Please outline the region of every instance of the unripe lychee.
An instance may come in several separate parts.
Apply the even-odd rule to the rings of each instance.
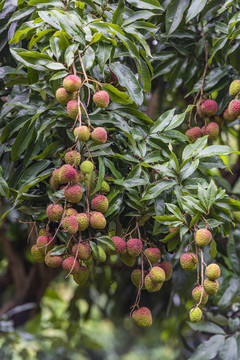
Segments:
[[[185,253],[181,255],[180,259],[180,263],[183,269],[187,271],[194,271],[196,269],[197,265],[197,258],[196,254],[189,252],[190,253]]]
[[[153,282],[164,282],[166,277],[165,278],[165,273],[163,269],[159,267],[155,266],[150,270],[149,275],[150,277]]]
[[[144,280],[147,274],[147,271],[145,270],[143,271],[143,275],[141,269],[134,269],[131,274],[131,280],[134,286],[138,288],[140,284],[141,281],[142,289],[143,290],[145,290]],[[143,279],[143,284],[142,282]]]
[[[214,122],[210,122],[207,126],[203,126],[201,130],[203,135],[208,135],[208,139],[211,140],[215,140],[217,137],[219,133],[219,128],[218,124]]]
[[[216,123],[218,124],[218,126],[224,125],[223,124],[223,117],[221,116],[215,115],[212,120]]]
[[[80,267],[79,264],[78,260],[73,257],[67,257],[64,261],[63,259],[62,265],[63,269],[67,271],[67,273],[70,273],[74,275],[78,273],[79,267]]]
[[[90,137],[90,132],[87,126],[83,125],[79,127],[76,127],[74,130],[74,137],[76,138],[80,141],[88,141]]]
[[[85,160],[87,161],[82,162],[80,166],[80,169],[84,175],[85,175],[92,172],[94,170],[94,166],[91,161]]]
[[[72,93],[78,91],[80,89],[81,85],[81,78],[75,75],[68,75],[63,81],[63,86],[67,91]]]
[[[233,114],[230,114],[229,110],[230,109],[226,108],[223,114],[224,121],[225,120],[229,122],[231,122],[237,119],[237,115]]]
[[[71,118],[75,120],[78,115],[78,101],[74,100],[72,100],[67,103],[67,112],[70,118]],[[82,109],[81,110],[82,112]]]
[[[77,210],[76,210],[73,208],[68,208],[65,213],[65,216],[77,216],[78,214]]]
[[[124,240],[121,237],[115,236],[111,238],[112,242],[115,244],[116,250],[113,250],[108,247],[107,250],[109,254],[110,255],[119,254],[123,252],[126,248],[126,244]]]
[[[65,231],[66,231],[71,234],[73,234],[77,233],[78,229],[78,221],[76,217],[74,216],[66,216],[62,221],[62,225]]]
[[[144,283],[145,287],[148,292],[156,292],[160,290],[162,288],[163,282],[156,282],[152,281],[152,280],[149,274],[145,276]]]
[[[45,254],[41,252],[39,248],[38,248],[36,244],[31,247],[31,254],[33,258],[36,262],[43,263],[45,258]]]
[[[105,194],[105,193],[109,193],[110,192],[110,188],[109,184],[105,181],[103,181],[99,190],[99,192]]]
[[[239,116],[240,114],[240,101],[236,99],[235,99],[231,101],[228,106],[229,113],[232,115]]]
[[[108,210],[109,202],[108,204],[108,199],[103,195],[97,195],[91,202],[91,206],[93,209],[102,213],[104,213]]]
[[[221,274],[221,272],[220,267],[216,264],[212,264],[208,265],[205,271],[205,274],[208,278],[209,279],[213,281],[219,278]]]
[[[157,266],[163,269],[165,273],[165,281],[168,281],[172,276],[173,268],[172,270],[172,265],[171,263],[167,261],[163,261],[163,262],[155,264],[154,266]]]
[[[63,260],[61,256],[51,256],[51,251],[47,253],[45,257],[45,262],[48,267],[53,268],[59,267],[62,263],[62,259]]]
[[[236,96],[240,91],[240,80],[236,80],[232,81],[229,88],[229,92],[230,96]]]
[[[94,229],[104,229],[106,226],[106,220],[103,214],[99,212],[93,211],[94,212],[90,212],[90,226]]]
[[[132,318],[135,324],[142,328],[150,327],[152,324],[152,315],[150,310],[146,307],[142,307],[138,309],[133,311],[132,316]]]
[[[107,133],[105,129],[101,127],[96,127],[98,128],[95,128],[93,132],[91,134],[91,139],[97,144],[104,144],[107,140]]]
[[[59,184],[55,181],[53,176],[51,176],[49,182],[50,185],[53,190],[56,190],[57,189]]]
[[[50,204],[47,208],[46,212],[47,214],[48,219],[55,222],[61,219],[63,212],[63,207],[57,204]]]
[[[198,126],[194,127],[186,131],[185,135],[189,138],[189,140],[193,143],[199,138],[200,138],[202,134],[201,131],[200,127],[196,127]]]
[[[202,318],[202,310],[198,307],[191,309],[189,313],[189,315],[190,321],[194,323],[199,322]]]
[[[69,92],[64,88],[62,87],[60,88],[58,88],[56,92],[56,98],[59,103],[63,106],[65,106],[69,101],[74,99],[75,97],[75,93]]]
[[[93,100],[96,106],[101,108],[105,108],[109,105],[109,101],[110,101],[108,93],[105,91],[102,90],[97,92],[93,95]]]
[[[126,244],[126,248],[129,255],[135,257],[140,255],[142,251],[142,241],[139,239],[129,239]]]
[[[211,281],[213,280],[207,279],[205,279],[204,282],[204,288],[206,292],[209,296],[212,296],[216,294],[218,290],[219,286],[219,284],[217,280]]]
[[[77,257],[79,260],[86,261],[90,259],[91,255],[91,248],[89,244],[87,243],[78,243],[80,244],[76,244],[72,247],[72,251],[74,258],[76,255],[78,250],[78,254]]]
[[[101,246],[97,245],[97,251],[98,249],[97,253],[98,252],[97,254],[93,253],[93,258],[98,261],[100,262],[104,262],[106,259],[106,254],[104,250]]]
[[[76,181],[77,177],[77,172],[71,165],[67,164],[65,164],[60,168],[59,175],[59,180],[61,184],[65,184],[71,181]]]
[[[89,275],[89,269],[85,266],[79,266],[79,269],[74,273],[73,278],[75,282],[79,285],[80,285],[84,284],[87,280]]]
[[[145,249],[144,253],[150,263],[153,264],[159,261],[161,256],[161,253],[159,249],[157,248],[149,248]]]
[[[211,242],[212,238],[212,235],[210,231],[205,228],[197,230],[195,237],[196,242],[198,246],[203,247],[207,245]]]
[[[47,236],[48,234],[47,229],[45,228],[41,228],[39,232],[38,236]]]
[[[53,249],[54,245],[55,245],[53,240],[52,242],[52,237],[44,236],[39,236],[37,239],[36,244],[40,252],[45,256],[46,253]]]
[[[67,152],[65,155],[64,159],[67,164],[78,166],[80,164],[81,156],[79,152],[75,150],[74,150]]]
[[[64,194],[64,195],[67,200],[68,201],[72,203],[76,203],[80,201],[82,197],[82,187],[81,189],[80,185],[73,185],[65,189]]]
[[[85,213],[80,213],[76,215],[76,217],[78,221],[78,229],[79,231],[83,231],[87,229],[89,225],[89,218],[87,214]]]
[[[201,109],[204,115],[207,116],[212,116],[216,114],[218,109],[217,101],[208,99],[201,103]]]
[[[58,184],[60,184],[59,174],[60,172],[60,167],[59,169],[55,169],[52,174],[54,181]]]
[[[124,251],[120,253],[120,259],[125,265],[130,267],[134,266],[134,265],[136,261],[136,257],[130,256],[126,250],[124,250]]]
[[[192,294],[193,300],[196,302],[194,303],[199,303],[199,302],[201,298],[202,289],[203,289],[203,293],[201,303],[201,305],[205,305],[207,303],[208,299],[208,294],[207,294],[202,286],[198,286],[196,287],[192,290]]]

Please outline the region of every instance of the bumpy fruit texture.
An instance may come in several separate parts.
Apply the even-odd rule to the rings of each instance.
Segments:
[[[108,93],[105,91],[102,90],[97,92],[93,95],[93,100],[96,106],[101,108],[105,108],[109,105],[109,101],[110,101]]]
[[[213,280],[207,279],[205,279],[204,282],[204,288],[206,292],[209,296],[214,296],[217,292],[219,288],[219,284],[217,280],[211,281]]]
[[[36,244],[31,247],[31,254],[33,258],[36,262],[43,263],[45,258],[44,252],[43,254],[40,250],[40,248],[39,250]]]
[[[206,101],[203,99],[201,100],[199,100],[197,104],[197,112],[199,116],[199,117],[204,118],[204,112],[202,110],[202,104]]]
[[[74,281],[79,285],[80,285],[84,284],[87,280],[89,275],[89,269],[85,266],[80,266],[78,270],[77,270],[73,276]]]
[[[105,129],[101,127],[96,127],[98,128],[95,128],[93,132],[91,134],[91,139],[97,144],[104,144],[107,140],[107,133]]]
[[[98,261],[100,262],[104,262],[106,259],[106,254],[104,250],[101,246],[98,245],[97,248],[97,254],[93,253],[93,258]]]
[[[239,116],[240,114],[240,101],[236,99],[233,100],[229,103],[228,108],[230,115],[232,115]]]
[[[224,121],[225,120],[229,122],[231,122],[237,119],[237,115],[233,114],[230,114],[229,110],[230,109],[226,108],[223,114]]]
[[[78,221],[76,217],[74,216],[66,216],[62,221],[62,225],[65,231],[66,231],[71,234],[73,234],[77,233],[78,229]]]
[[[82,162],[80,166],[80,169],[84,175],[88,174],[93,172],[94,168],[94,167],[91,161],[85,160],[87,161]]]
[[[55,222],[61,219],[63,212],[63,207],[57,204],[50,204],[47,208],[46,212],[47,214],[48,219]]]
[[[210,231],[206,229],[198,229],[196,233],[195,239],[198,246],[203,247],[207,245],[211,242],[212,238],[212,235]]]
[[[150,327],[152,324],[152,315],[150,310],[146,307],[142,307],[132,312],[132,318],[135,324],[142,328]]]
[[[134,266],[134,265],[136,261],[136,257],[130,256],[126,250],[124,250],[120,255],[120,259],[126,266],[130,267]]]
[[[78,115],[78,101],[74,100],[72,100],[67,103],[67,112],[70,118],[74,119],[75,120]]]
[[[59,103],[63,106],[65,106],[69,101],[74,99],[75,97],[75,93],[68,92],[65,88],[61,87],[62,88],[57,89],[56,94],[56,98]]]
[[[220,126],[223,125],[223,117],[221,116],[215,115],[212,120]]]
[[[194,127],[186,131],[185,135],[189,138],[189,140],[193,143],[199,138],[201,137],[202,133],[201,134],[201,130],[198,126]]]
[[[59,267],[62,263],[62,259],[63,260],[61,256],[51,256],[51,252],[48,252],[46,256],[45,257],[45,262],[47,266],[51,268],[55,268]]]
[[[108,199],[103,195],[97,195],[91,202],[91,206],[93,209],[102,213],[104,213],[108,210],[109,202],[108,204]]]
[[[80,141],[88,141],[90,137],[90,132],[87,126],[83,125],[79,127],[76,127],[74,130],[74,137],[76,138]]]
[[[78,229],[79,231],[83,231],[87,229],[89,225],[89,218],[87,214],[85,213],[80,213],[76,215],[76,217],[78,221]]]
[[[81,156],[79,152],[75,150],[74,150],[67,152],[65,155],[64,159],[67,164],[78,166],[80,164]]]
[[[82,188],[78,185],[74,185],[65,189],[64,194],[64,195],[67,200],[68,201],[72,203],[76,203],[80,201],[82,197]]]
[[[49,182],[49,183],[53,190],[56,190],[58,187],[58,183],[55,181],[53,176],[51,176]]]
[[[37,239],[36,244],[40,252],[45,256],[46,253],[53,249],[54,245],[55,245],[53,240],[52,242],[52,237],[44,236],[39,236]]]
[[[41,228],[39,232],[38,236],[47,236],[48,234],[47,229],[45,228]]]
[[[70,273],[74,275],[78,273],[79,267],[80,267],[79,264],[78,260],[73,257],[69,257],[64,260],[63,259],[62,265],[63,269],[67,271],[67,273]]]
[[[126,248],[129,255],[135,257],[139,256],[141,254],[142,250],[142,241],[139,239],[129,239],[126,244]]]
[[[221,272],[220,267],[216,264],[212,264],[208,265],[205,271],[205,274],[208,278],[209,279],[213,281],[219,278],[221,274]]]
[[[163,261],[163,262],[155,264],[154,266],[157,266],[163,269],[165,273],[165,281],[171,280],[170,279],[172,276],[173,268],[172,270],[172,265],[171,263],[167,261]]]
[[[229,92],[230,96],[236,96],[240,91],[240,80],[235,80],[233,81],[232,81],[231,85],[230,83]]]
[[[194,271],[196,269],[197,265],[197,256],[193,253],[188,252],[190,253],[185,253],[181,255],[180,259],[180,263],[183,269],[187,271]]]
[[[86,261],[90,259],[91,255],[91,248],[89,244],[87,243],[78,243],[80,244],[76,244],[72,247],[72,251],[74,258],[78,253],[77,257],[79,260]]]
[[[148,271],[144,270],[142,275],[142,271],[140,269],[136,269],[132,271],[131,276],[131,280],[134,286],[138,288],[139,288],[140,283],[141,281],[142,289],[143,290],[145,290],[144,280],[147,274],[147,272]],[[142,282],[143,279],[143,284]]]
[[[189,313],[189,317],[191,322],[196,323],[200,321],[201,321],[202,317],[202,310],[198,307],[191,309]]]
[[[150,263],[152,264],[156,263],[160,260],[161,254],[160,250],[157,248],[149,248],[145,249],[144,253]]]
[[[68,75],[63,81],[63,87],[69,92],[75,92],[79,90],[81,86],[81,78],[75,75]]]
[[[219,133],[219,128],[218,124],[214,122],[210,122],[207,126],[203,126],[201,130],[202,131],[202,135],[208,135],[208,139],[211,140],[215,140],[217,137]]]
[[[149,274],[145,276],[144,283],[145,287],[148,292],[156,292],[160,290],[163,284],[163,282],[156,282],[152,281],[152,280]]]
[[[106,220],[103,214],[99,212],[93,211],[94,212],[90,212],[90,226],[94,229],[104,229],[106,226]]]
[[[164,282],[166,277],[165,274],[164,270],[162,268],[155,266],[150,270],[149,275],[152,281],[157,283],[162,282]]]
[[[99,192],[105,194],[105,193],[109,193],[110,192],[110,188],[109,184],[105,181],[103,181],[99,190]]]
[[[65,216],[77,216],[78,214],[77,210],[76,210],[72,208],[68,208],[65,213]]]
[[[77,179],[77,172],[71,165],[67,164],[65,164],[60,168],[59,175],[59,180],[61,184],[65,184],[72,181],[76,181]]]
[[[205,305],[207,303],[208,299],[208,294],[207,294],[202,286],[198,286],[196,287],[192,290],[192,294],[193,300],[196,302],[194,303],[199,303],[199,302],[201,298],[202,288],[203,290],[202,298],[201,302],[201,305]]]
[[[108,252],[110,255],[117,254],[121,254],[126,248],[126,244],[124,240],[121,237],[115,236],[111,238],[112,242],[115,244],[116,250],[113,250],[108,247]]]
[[[59,174],[60,172],[60,167],[59,169],[55,169],[52,174],[54,181],[58,184],[60,184]]]
[[[202,101],[201,107],[202,113],[203,111],[204,116],[212,116],[216,114],[218,109],[218,106],[215,100],[210,100],[208,99],[203,102]]]

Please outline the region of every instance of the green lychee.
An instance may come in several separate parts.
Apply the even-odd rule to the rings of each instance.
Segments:
[[[219,288],[219,284],[217,280],[215,280],[213,281],[207,278],[207,279],[204,280],[204,288],[206,292],[209,296],[214,296],[217,292]]]
[[[161,254],[160,250],[157,248],[148,248],[144,250],[144,253],[150,263],[152,264],[156,263],[160,260]]]
[[[205,274],[208,278],[209,279],[213,281],[219,278],[221,274],[221,272],[220,267],[216,264],[212,264],[208,265],[205,271]]]
[[[202,310],[198,307],[191,309],[189,313],[189,317],[191,322],[195,323],[201,321],[202,317]]]
[[[79,231],[83,231],[87,229],[89,225],[89,218],[87,214],[85,213],[80,213],[76,215],[76,217],[78,221],[78,229]]]
[[[76,138],[80,141],[88,141],[90,137],[90,132],[87,126],[83,125],[79,127],[76,127],[74,130],[74,137]]]
[[[212,238],[212,235],[210,231],[205,228],[197,230],[195,237],[196,242],[198,246],[203,247],[207,245],[211,242]]]
[[[163,269],[159,267],[155,266],[150,270],[149,275],[152,281],[157,283],[162,282],[164,282],[166,277],[165,278],[165,273]]]
[[[77,118],[78,114],[78,101],[74,100],[72,100],[67,103],[67,112],[70,118],[72,118],[74,120]],[[82,112],[82,109],[81,110]]]
[[[240,80],[236,80],[232,81],[229,88],[229,92],[230,96],[236,96],[240,91]]]
[[[39,232],[38,236],[47,236],[48,234],[48,232],[46,228],[41,228]]]
[[[97,245],[97,254],[93,253],[93,258],[98,261],[100,262],[104,262],[106,259],[106,254],[104,250],[101,246]]]
[[[62,265],[63,269],[67,271],[67,273],[70,273],[74,275],[78,273],[79,267],[80,267],[79,264],[78,260],[73,257],[67,257],[64,261],[63,259]]]
[[[106,220],[103,214],[99,212],[93,211],[94,212],[90,212],[90,226],[94,229],[104,229],[106,226]]]
[[[52,174],[54,181],[58,184],[60,184],[59,174],[60,172],[60,167],[59,169],[55,169]]]
[[[201,298],[202,290],[203,292],[202,298],[201,305],[205,305],[207,303],[208,299],[208,294],[207,294],[202,286],[198,286],[196,287],[192,290],[192,294],[193,300],[196,302],[194,303],[199,303],[199,302]]]
[[[143,245],[141,240],[139,239],[129,239],[126,244],[126,249],[130,256],[136,257],[140,255],[141,254]]]
[[[93,209],[102,213],[105,213],[108,209],[109,204],[108,201],[107,197],[106,197],[103,195],[97,195],[96,197],[92,199],[91,204],[91,206]]]
[[[194,127],[186,131],[185,135],[189,138],[190,142],[194,143],[196,140],[202,136],[201,130],[198,126]]]
[[[55,222],[60,220],[63,214],[63,207],[57,204],[50,204],[47,208],[46,212],[47,214],[48,219]]]
[[[196,254],[189,252],[190,253],[185,253],[181,255],[180,259],[180,263],[183,269],[187,271],[194,271],[196,269],[197,265],[197,258]]]
[[[93,95],[93,100],[96,106],[101,108],[105,108],[109,105],[109,101],[110,101],[108,93],[105,91],[102,90],[97,92]]]
[[[81,82],[81,78],[75,75],[68,75],[63,81],[63,86],[67,91],[72,93],[78,91],[80,89],[82,81]]]
[[[101,127],[96,127],[98,128],[95,128],[93,132],[91,134],[91,139],[97,144],[104,144],[107,140],[107,133],[105,129]]]
[[[65,164],[60,168],[59,175],[59,180],[61,184],[65,184],[72,181],[76,181],[77,179],[77,172],[71,165],[67,164]]]
[[[87,161],[82,162],[80,166],[80,169],[84,175],[88,174],[93,172],[94,168],[94,166],[91,161],[85,160]]]
[[[90,259],[91,257],[91,253],[92,253],[90,245],[87,243],[78,243],[80,244],[76,244],[72,247],[72,251],[74,258],[78,253],[77,257],[79,260],[86,261]]]
[[[120,253],[120,259],[126,266],[130,267],[134,266],[134,265],[136,261],[136,257],[130,256],[129,254],[125,249],[124,251]]]
[[[47,266],[51,268],[55,268],[59,267],[62,263],[62,259],[63,260],[61,256],[51,256],[51,251],[47,253],[45,257],[45,262]]]
[[[49,182],[50,185],[53,190],[56,190],[57,189],[59,184],[55,181],[53,176],[51,176]]]
[[[81,156],[79,152],[75,150],[74,150],[67,152],[65,155],[64,159],[66,163],[71,165],[78,166],[80,164]]]
[[[76,217],[74,216],[66,216],[62,221],[62,226],[67,233],[73,234],[77,233],[78,229],[78,221]]]
[[[65,213],[65,216],[77,216],[78,214],[77,210],[76,210],[73,208],[68,208]]]
[[[82,189],[80,185],[74,185],[67,187],[64,192],[64,195],[67,200],[68,201],[72,203],[76,203],[80,201],[82,197]]]
[[[110,192],[110,188],[109,184],[105,181],[103,181],[99,190],[99,192],[105,194],[105,193],[109,193]]]
[[[56,92],[56,98],[59,103],[63,106],[65,106],[69,101],[74,99],[76,94],[74,93],[68,92],[65,88],[61,87],[62,88],[58,88]]]
[[[170,279],[172,276],[173,268],[172,270],[172,265],[171,263],[167,261],[163,261],[163,262],[155,264],[154,266],[157,266],[163,269],[165,273],[165,281],[171,280]]]
[[[163,282],[156,282],[152,281],[152,280],[149,274],[145,276],[144,283],[145,287],[148,292],[156,292],[160,290],[162,288]]]
[[[147,274],[147,271],[145,270],[143,270],[143,275],[141,269],[134,269],[131,274],[131,280],[132,282],[135,287],[139,288],[140,282],[142,283],[142,290],[145,290],[144,280]],[[143,284],[142,282],[143,279]]]
[[[73,278],[75,282],[79,285],[80,285],[84,284],[87,280],[89,275],[89,269],[85,266],[80,266],[78,270],[74,273]]]
[[[39,248],[38,248],[36,244],[31,247],[31,254],[33,258],[36,262],[43,263],[45,258],[45,254],[41,252]]]
[[[132,318],[135,324],[142,328],[150,327],[152,324],[152,315],[150,310],[146,307],[142,307],[138,309],[133,311],[132,316]]]

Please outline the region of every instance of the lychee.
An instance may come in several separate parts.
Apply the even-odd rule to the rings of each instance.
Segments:
[[[197,265],[197,258],[196,254],[189,252],[190,253],[185,253],[181,255],[180,259],[180,263],[183,269],[187,271],[194,271],[196,269]]]
[[[89,275],[89,269],[85,266],[79,266],[79,269],[74,273],[73,278],[75,282],[79,285],[80,285],[84,284],[87,280]]]
[[[185,135],[189,138],[189,140],[193,143],[199,138],[200,138],[202,134],[201,131],[200,127],[196,127],[198,126],[194,127],[186,131]]]
[[[82,162],[80,166],[80,169],[84,175],[88,174],[93,172],[94,168],[94,166],[91,161],[85,160],[87,161]]]
[[[89,218],[87,214],[85,213],[80,213],[76,215],[76,217],[78,221],[78,229],[79,231],[83,231],[87,229],[89,225]]]
[[[146,307],[142,307],[138,309],[133,311],[132,316],[132,318],[135,324],[142,328],[150,327],[152,324],[152,315],[150,310]]]
[[[80,185],[72,185],[65,189],[64,194],[64,195],[67,200],[68,201],[72,203],[76,203],[80,201],[82,197],[82,189]]]
[[[163,269],[159,267],[155,266],[150,270],[149,275],[150,277],[153,282],[164,282],[165,280],[165,273]]]
[[[41,252],[39,248],[38,248],[36,244],[31,247],[31,254],[33,258],[36,262],[43,263],[45,258],[45,254]]]
[[[65,231],[66,231],[71,234],[73,234],[77,233],[78,229],[78,221],[76,217],[74,216],[66,216],[62,221],[62,225]]]
[[[214,122],[210,122],[207,126],[203,126],[201,130],[202,131],[202,135],[208,135],[208,139],[211,140],[215,140],[217,137],[219,133],[219,128],[218,124]]]
[[[216,264],[212,264],[208,265],[205,271],[205,274],[208,278],[209,279],[213,281],[219,278],[221,274],[221,272],[220,267]]]
[[[196,302],[194,303],[199,303],[199,302],[201,298],[202,289],[203,289],[203,293],[201,303],[201,305],[205,305],[207,303],[208,299],[208,294],[207,294],[202,286],[198,286],[196,287],[192,290],[192,294],[193,300]]]
[[[240,114],[240,101],[236,99],[233,100],[229,103],[228,108],[230,115],[232,115],[239,116]]]
[[[204,118],[205,115],[203,111],[202,110],[202,105],[205,101],[205,99],[202,99],[198,101],[197,104],[197,112],[199,116],[199,117]]]
[[[50,185],[53,190],[56,190],[57,189],[59,184],[55,181],[53,176],[51,176],[49,182]]]
[[[218,290],[219,286],[219,284],[217,280],[215,280],[213,281],[207,278],[207,279],[204,280],[204,288],[206,292],[209,296],[212,296],[216,294]]]
[[[165,281],[168,281],[172,276],[173,268],[172,270],[172,265],[171,263],[167,261],[163,261],[163,262],[155,264],[154,266],[157,266],[163,269],[165,273]]]
[[[161,254],[160,250],[157,248],[149,248],[145,249],[144,253],[150,263],[152,264],[156,263],[160,260]]]
[[[212,235],[210,231],[205,228],[197,230],[195,237],[196,242],[198,246],[203,247],[207,245],[211,242],[212,238]]]
[[[79,127],[76,127],[74,130],[74,137],[76,138],[80,141],[88,141],[90,137],[90,132],[87,126],[83,125]]]
[[[47,236],[48,234],[47,229],[45,228],[41,228],[39,232],[38,236]]]
[[[212,120],[216,123],[218,124],[218,126],[224,125],[223,124],[223,117],[221,116],[215,115]]]
[[[67,103],[67,110],[69,117],[75,120],[78,115],[78,101],[74,100],[72,100]],[[82,112],[82,109],[81,110]]]
[[[65,155],[64,159],[67,164],[78,166],[80,164],[81,156],[79,152],[75,150],[74,150],[67,152]]]
[[[67,257],[64,261],[63,259],[62,265],[63,269],[67,271],[67,273],[70,273],[74,275],[78,273],[79,267],[80,267],[79,264],[78,260],[73,257]]]
[[[105,193],[109,193],[110,192],[110,188],[109,184],[105,181],[103,181],[99,190],[99,192],[105,194]]]
[[[143,290],[145,290],[144,280],[146,275],[147,275],[147,271],[145,270],[143,270],[143,275],[142,272],[140,269],[134,269],[131,274],[131,280],[134,286],[138,288],[140,284],[141,281],[142,289]],[[143,279],[143,284],[142,282]]]
[[[72,251],[74,258],[76,255],[78,250],[78,253],[77,257],[79,260],[86,261],[90,259],[92,251],[90,245],[87,243],[78,243],[80,244],[76,244],[72,247]]]
[[[237,115],[233,114],[230,114],[229,110],[230,109],[226,108],[223,114],[224,121],[225,120],[229,122],[231,122],[237,119]]]
[[[52,242],[52,237],[44,236],[39,236],[37,239],[36,244],[40,252],[45,256],[46,253],[53,249],[54,245],[55,245],[53,240]]]
[[[142,241],[139,239],[129,239],[126,244],[126,249],[130,256],[136,257],[140,255],[142,251],[142,246],[143,248]]]
[[[202,111],[205,116],[212,116],[216,114],[218,109],[217,101],[208,99],[203,102],[202,102],[200,106]]]
[[[91,204],[91,206],[93,209],[102,213],[105,213],[108,209],[108,204],[109,206],[108,199],[103,195],[97,195],[96,197],[92,199]]]
[[[59,175],[59,180],[61,184],[65,184],[72,181],[76,181],[77,177],[77,172],[71,165],[67,164],[65,164],[60,168]]]
[[[190,321],[194,323],[199,322],[202,318],[202,310],[198,307],[191,309],[189,313],[189,315]]]
[[[229,88],[229,92],[230,96],[236,96],[239,92],[240,94],[240,80],[235,80],[233,81],[232,81]]]
[[[160,290],[162,288],[163,282],[156,282],[152,281],[152,280],[149,274],[145,276],[144,283],[145,287],[148,292],[156,292]]]
[[[78,91],[80,89],[82,81],[81,82],[81,78],[75,75],[68,75],[63,81],[63,86],[67,91],[72,93]]]
[[[93,100],[96,106],[101,108],[105,108],[109,105],[109,101],[110,101],[108,93],[105,91],[102,90],[97,92],[93,95]]]
[[[119,236],[115,236],[111,238],[112,242],[115,244],[116,250],[113,250],[108,247],[107,249],[109,254],[111,255],[115,254],[119,254],[123,252],[126,248],[126,244],[124,240],[120,237]]]
[[[51,251],[47,253],[45,257],[45,262],[48,267],[53,268],[59,267],[62,263],[62,259],[63,260],[61,256],[51,256]]]
[[[97,254],[93,253],[93,258],[98,261],[100,262],[104,262],[106,259],[106,254],[104,250],[101,246],[97,245]]]
[[[103,214],[99,212],[93,211],[94,212],[90,212],[90,226],[94,229],[104,229],[106,226],[106,220]]]
[[[124,251],[120,253],[120,259],[125,265],[130,267],[134,266],[134,265],[136,261],[136,257],[130,256],[128,252],[125,249]]]
[[[65,88],[61,87],[62,88],[58,88],[56,92],[56,98],[59,103],[63,106],[65,106],[69,101],[74,99],[76,94],[72,92],[68,92]]]
[[[58,184],[60,184],[59,174],[60,172],[60,167],[59,169],[55,169],[52,174],[54,181]]]
[[[65,213],[65,216],[72,216],[70,215],[74,216],[77,216],[78,214],[77,210],[76,210],[73,208],[68,208]]]
[[[55,222],[61,219],[63,212],[63,207],[57,204],[50,204],[47,208],[46,212],[47,214],[48,219]]]
[[[98,128],[95,128],[93,132],[91,134],[91,139],[97,144],[104,144],[107,140],[107,133],[105,129],[101,127],[96,127]]]

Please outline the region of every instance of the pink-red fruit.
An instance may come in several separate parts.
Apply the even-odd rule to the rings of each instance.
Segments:
[[[109,105],[109,101],[110,101],[108,93],[105,91],[102,90],[97,92],[93,95],[93,100],[96,106],[101,108],[105,108]]]
[[[69,92],[75,92],[79,90],[81,86],[81,78],[75,75],[68,75],[63,81],[63,87]]]
[[[67,271],[67,273],[70,273],[74,275],[78,273],[79,268],[79,264],[78,260],[73,257],[69,257],[64,260],[63,259],[62,265],[63,269]]]
[[[201,130],[198,126],[194,127],[186,131],[185,135],[189,138],[189,140],[193,143],[199,138],[201,137],[202,133],[201,134]]]
[[[94,229],[104,229],[106,226],[106,220],[103,214],[99,212],[93,211],[94,212],[90,212],[90,226]]]
[[[40,252],[45,256],[46,253],[53,249],[54,245],[54,241],[52,241],[52,237],[44,236],[39,236],[37,239],[36,244]]]
[[[90,137],[90,132],[87,126],[83,125],[84,126],[76,127],[74,130],[74,137],[76,138],[80,141],[88,141]]]
[[[150,327],[152,324],[152,315],[150,310],[146,307],[142,307],[132,312],[132,318],[135,324],[142,328]]]
[[[72,203],[76,203],[80,201],[82,197],[82,188],[78,185],[74,185],[65,189],[64,194],[64,195],[67,200],[68,201]]]
[[[90,259],[91,255],[91,248],[89,244],[87,243],[78,243],[80,244],[76,244],[72,247],[72,251],[74,258],[77,254],[77,257],[79,260],[86,261]]]
[[[212,264],[208,265],[205,271],[205,274],[208,278],[209,279],[213,281],[219,278],[221,274],[221,272],[220,267],[216,264]]]
[[[146,257],[151,264],[157,263],[160,260],[161,254],[160,250],[157,248],[148,248],[144,250],[144,253]]]
[[[61,184],[65,184],[72,181],[76,181],[77,179],[77,172],[71,165],[67,164],[65,164],[60,168],[59,175],[59,180]]]
[[[104,144],[107,140],[107,133],[105,129],[101,127],[96,127],[98,128],[95,128],[93,132],[91,134],[91,139],[97,144]]]
[[[45,257],[45,262],[47,266],[51,268],[55,268],[59,267],[62,263],[62,257],[60,256],[51,256],[51,252],[48,252],[46,256]]]
[[[129,255],[135,257],[139,256],[141,254],[142,250],[142,241],[139,239],[129,239],[126,244],[126,248]]]
[[[202,135],[208,135],[208,139],[211,140],[215,140],[217,137],[219,133],[219,128],[218,124],[214,122],[210,122],[207,126],[203,126],[201,130],[202,131]]]
[[[102,213],[105,213],[108,209],[108,204],[109,206],[108,199],[103,195],[97,195],[91,202],[91,206],[93,209]]]
[[[233,100],[229,103],[228,108],[230,115],[232,115],[239,116],[240,114],[240,101],[236,99]]]
[[[183,269],[187,271],[194,271],[196,269],[197,265],[197,258],[196,254],[189,252],[190,253],[185,253],[181,255],[180,259],[180,263]]]
[[[116,250],[113,250],[109,247],[107,248],[108,254],[112,255],[117,254],[119,254],[123,252],[126,248],[126,244],[124,240],[120,237],[116,236],[112,237],[111,239],[115,246]]]
[[[74,100],[72,100],[67,103],[67,110],[69,117],[75,120],[78,114],[78,101]]]
[[[195,237],[196,242],[198,246],[203,247],[207,245],[211,242],[212,238],[212,235],[210,231],[205,228],[203,229],[201,229],[197,230]]]
[[[226,108],[223,114],[224,121],[225,120],[229,122],[231,122],[237,119],[237,115],[233,114],[230,114],[229,110],[230,109]]]
[[[62,221],[62,225],[65,231],[66,231],[71,234],[73,234],[77,233],[78,229],[78,221],[76,217],[74,216],[66,216]]]
[[[52,204],[48,206],[46,211],[48,219],[55,222],[61,219],[61,218],[63,214],[63,210],[62,206],[61,206],[57,204]]]
[[[201,105],[201,109],[202,111],[205,116],[212,116],[216,114],[218,109],[218,106],[215,100],[211,100],[207,99]]]
[[[81,156],[79,152],[75,150],[74,150],[67,152],[65,155],[64,159],[67,164],[78,166],[80,164]]]
[[[65,88],[59,88],[58,90],[57,88],[56,94],[56,98],[59,103],[63,106],[65,106],[69,101],[74,99],[75,98],[75,94],[67,91]]]

